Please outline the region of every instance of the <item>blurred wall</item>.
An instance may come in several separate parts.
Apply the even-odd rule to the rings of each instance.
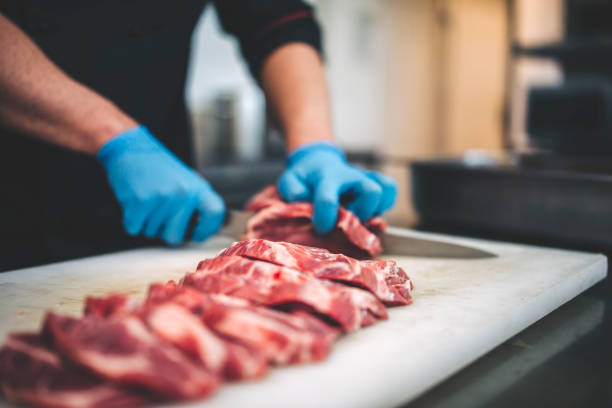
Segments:
[[[528,140],[526,130],[526,111],[528,88],[537,85],[555,85],[563,82],[563,73],[558,63],[552,59],[520,56],[513,59],[511,66],[510,97],[510,114],[509,133],[512,149],[518,151],[525,151],[529,150]],[[514,24],[512,36],[513,42],[523,47],[537,46],[559,42],[564,38],[564,0],[514,0]]]
[[[417,159],[445,156],[458,156],[471,149],[501,151],[504,126],[504,111],[508,54],[507,6],[505,0],[386,0],[387,57],[388,65],[386,89],[386,98],[388,117],[386,139],[383,144],[385,153],[390,156]],[[406,169],[390,163],[386,168],[399,182],[401,199],[389,217],[395,224],[408,225],[414,223],[416,216],[412,208],[410,190],[410,174]]]

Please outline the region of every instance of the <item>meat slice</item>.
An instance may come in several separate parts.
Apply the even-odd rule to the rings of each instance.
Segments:
[[[370,260],[364,260],[360,261],[341,254],[333,254],[324,249],[305,246],[283,242],[274,242],[260,239],[240,241],[235,243],[220,253],[220,255],[229,256],[233,255],[256,259],[295,269],[312,276],[355,285],[367,289],[374,294],[387,305],[406,305],[412,302],[410,292],[413,288],[411,281],[403,270],[394,261]]]
[[[275,185],[272,184],[267,186],[263,189],[257,193],[247,202],[245,206],[245,210],[253,212],[257,212],[265,208],[276,204],[284,202],[280,196],[277,189]]]
[[[52,340],[55,348],[61,355],[79,365],[87,368],[107,379],[122,383],[135,385],[146,388],[161,396],[183,399],[189,399],[209,394],[219,386],[219,380],[206,369],[198,365],[174,347],[161,341],[150,332],[139,318],[132,315],[104,318],[92,315],[78,319],[71,317],[48,313],[45,318],[44,329]]]
[[[158,299],[163,296],[198,315],[209,327],[224,337],[245,345],[250,349],[258,350],[268,361],[279,365],[301,363],[322,360],[329,354],[332,345],[340,333],[338,329],[330,326],[309,314],[300,312],[290,314],[255,305],[244,299],[199,292],[189,287],[168,288],[161,285],[151,288],[149,298]]]
[[[367,259],[376,256],[382,252],[381,240],[375,235],[386,230],[386,223],[381,217],[375,217],[363,224],[359,220],[353,213],[342,207],[339,208],[336,227],[327,236],[320,236],[314,233],[311,221],[313,210],[312,204],[303,202],[297,203],[287,203],[282,200],[274,186],[269,186],[251,199],[245,208],[256,213],[248,222],[245,239],[263,239],[288,242],[327,249],[334,253],[341,253],[359,259]]]
[[[120,316],[128,314],[134,314],[142,318],[152,332],[159,338],[166,342],[171,344],[195,359],[201,362],[206,368],[231,380],[258,378],[266,374],[267,370],[267,362],[265,358],[254,350],[249,350],[238,344],[234,344],[217,336],[196,316],[184,307],[176,303],[169,301],[171,284],[152,284],[149,292],[150,296],[145,305],[137,305],[126,296],[120,295],[112,295],[103,298],[87,297],[85,311],[88,315],[95,314],[103,317]]]
[[[227,358],[228,351],[223,341],[213,333],[195,316],[183,307],[170,302],[160,304],[145,310],[145,320],[154,333],[166,342],[170,343],[196,357],[209,369],[214,372],[222,372]]]
[[[107,317],[127,314],[137,312],[140,310],[140,303],[133,298],[132,297],[120,294],[113,294],[103,297],[88,296],[85,301],[84,314],[87,315],[95,315],[101,317]]]
[[[182,281],[182,285],[192,287],[204,292],[225,294],[250,300],[259,304],[273,306],[299,304],[308,306],[313,310],[339,323],[345,331],[349,332],[373,323],[378,319],[387,319],[387,314],[384,305],[368,292],[357,288],[349,287],[310,276],[293,269],[266,262],[235,256],[219,256],[201,261],[196,271],[185,276]]]
[[[165,303],[152,307],[146,316],[146,320],[158,336],[200,359],[207,367],[216,372],[222,373],[224,377],[232,380],[254,378],[264,377],[267,371],[267,363],[265,358],[255,350],[250,350],[241,345],[232,343],[217,336],[196,316],[188,310],[172,302]]]
[[[95,377],[91,374],[67,365],[56,352],[47,346],[40,335],[35,333],[14,333],[9,335],[0,351],[0,392],[8,400],[16,402],[23,402],[37,406],[46,407],[90,408],[97,407],[103,408],[130,407],[142,405],[150,401],[134,391],[123,388],[104,380]]]

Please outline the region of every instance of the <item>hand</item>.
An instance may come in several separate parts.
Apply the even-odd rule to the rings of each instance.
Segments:
[[[278,181],[278,189],[282,197],[289,202],[304,201],[313,201],[314,209],[312,221],[316,232],[322,234],[330,232],[336,224],[338,209],[341,197],[351,195],[352,201],[345,207],[358,216],[361,221],[365,221],[373,216],[381,214],[393,206],[397,193],[397,188],[395,182],[387,176],[374,172],[364,170],[349,164],[341,150],[332,144],[325,142],[320,142],[301,146],[294,150],[289,156],[287,160],[288,167]]]
[[[126,231],[131,235],[143,234],[150,238],[159,237],[168,243],[176,245],[183,242],[192,215],[197,211],[201,216],[191,238],[195,241],[202,241],[217,232],[224,219],[225,207],[222,199],[205,180],[183,163],[164,146],[142,125],[122,133],[112,139],[102,146],[97,155],[106,170],[109,182],[123,210],[123,223]]]

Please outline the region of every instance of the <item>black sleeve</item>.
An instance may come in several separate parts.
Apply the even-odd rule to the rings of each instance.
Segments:
[[[299,42],[309,44],[321,54],[321,34],[319,26],[314,17],[313,9],[301,0],[213,0],[215,4],[223,29],[237,37],[239,41],[242,53],[245,58],[254,77],[259,80],[261,68],[267,56],[278,47],[291,42]]]

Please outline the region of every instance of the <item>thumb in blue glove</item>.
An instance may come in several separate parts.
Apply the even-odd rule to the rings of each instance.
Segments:
[[[175,245],[184,241],[190,220],[195,212],[199,213],[199,220],[190,239],[201,241],[216,233],[224,220],[225,206],[221,198],[204,179],[184,164],[152,135],[145,126],[139,126],[118,135],[102,146],[97,155],[99,160],[105,168],[109,182],[123,210],[123,224],[128,234],[132,235],[143,234],[150,238],[159,237],[168,243]]]
[[[282,197],[289,202],[304,201],[312,201],[314,206],[313,223],[316,233],[325,234],[331,231],[336,223],[340,199],[349,195],[352,199],[346,207],[363,221],[369,220],[372,216],[379,215],[391,208],[395,201],[397,193],[396,183],[390,178],[380,173],[363,170],[348,163],[342,151],[336,146],[327,142],[318,142],[297,147],[287,158],[287,169],[281,176],[277,184],[278,189]]]

